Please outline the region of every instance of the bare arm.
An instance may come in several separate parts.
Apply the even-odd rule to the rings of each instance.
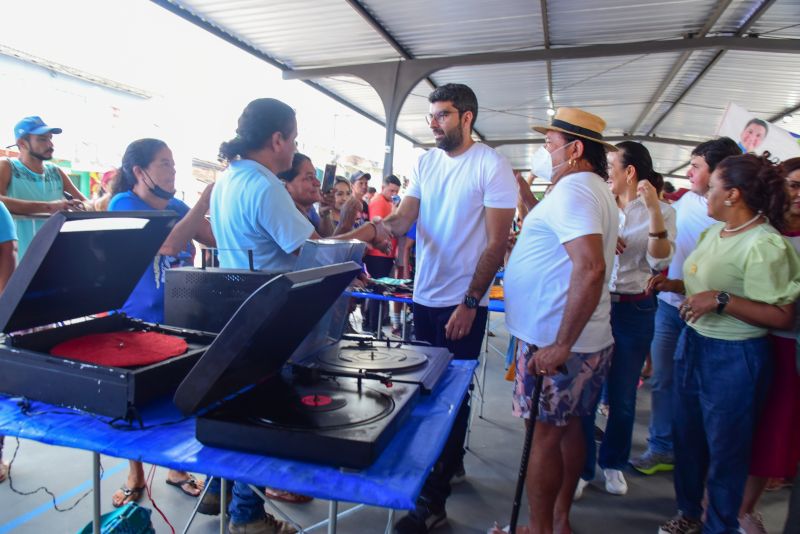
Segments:
[[[47,202],[43,201],[34,201],[22,200],[7,196],[9,186],[11,178],[11,163],[7,160],[0,160],[0,202],[3,202],[11,213],[15,215],[50,214],[69,209],[71,207],[71,203],[65,199]]]
[[[412,196],[406,195],[401,202],[397,210],[382,221],[383,226],[393,235],[397,236],[406,234],[419,216],[420,200]]]
[[[567,253],[573,265],[570,278],[564,314],[554,343],[537,351],[535,358],[531,359],[528,369],[533,373],[554,374],[557,368],[568,359],[571,349],[594,312],[600,300],[604,286],[606,265],[604,257],[602,236],[597,233],[577,238],[564,244]]]
[[[515,211],[513,208],[486,208],[486,214],[485,221],[488,238],[487,244],[478,261],[466,294],[479,299],[486,293],[504,259],[508,240],[508,236]],[[471,329],[476,313],[475,309],[470,310],[462,303],[457,306],[445,327],[445,334],[448,339],[459,339],[467,335]]]
[[[793,327],[795,318],[794,311],[794,304],[774,305],[752,300],[731,294],[730,302],[725,306],[723,313],[728,314],[744,322],[760,327],[787,330]],[[717,306],[716,297],[719,291],[711,290],[694,294],[686,300],[680,311],[683,318],[691,323],[708,313],[715,313]]]
[[[11,275],[15,268],[17,253],[17,240],[5,241],[7,242],[0,243],[0,294],[3,291]]]
[[[205,219],[205,215],[208,211],[213,183],[206,187],[198,201],[180,221],[174,227],[163,244],[159,252],[160,254],[174,256],[186,247],[186,243],[191,239],[196,239],[204,245],[214,247],[216,242],[211,231],[210,223]]]
[[[519,188],[518,209],[521,218],[523,221],[525,217],[538,203],[538,201],[532,192],[530,183],[524,180],[520,172],[515,172],[515,176],[517,180]]]
[[[74,184],[68,176],[65,171],[60,168],[58,168],[62,181],[62,186],[63,190],[70,194],[76,201],[87,201],[87,199]]]

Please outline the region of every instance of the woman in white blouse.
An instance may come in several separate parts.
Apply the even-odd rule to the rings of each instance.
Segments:
[[[583,418],[587,449],[587,460],[574,497],[579,498],[588,482],[595,477],[595,459],[604,472],[606,491],[620,496],[627,492],[627,484],[622,472],[629,459],[635,412],[636,394],[640,373],[652,340],[656,305],[654,295],[647,291],[647,282],[653,272],[665,269],[672,258],[676,233],[676,218],[674,209],[659,200],[656,186],[660,187],[664,180],[653,170],[651,156],[646,148],[639,143],[626,141],[618,144],[619,152],[608,152],[609,174],[609,185],[619,207],[619,237],[614,267],[609,283],[611,295],[611,322],[615,345],[615,350],[606,385],[608,395],[609,415],[604,436],[597,455],[594,437],[595,414]]]

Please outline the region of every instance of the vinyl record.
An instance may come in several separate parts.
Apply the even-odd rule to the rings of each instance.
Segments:
[[[153,332],[139,332],[123,331],[116,332],[92,334],[74,338],[58,344],[50,350],[50,354],[88,363],[113,367],[132,367],[150,365],[176,356],[185,353],[188,347],[187,342],[180,337]]]
[[[389,349],[381,348],[343,347],[337,354],[330,353],[321,355],[318,360],[324,365],[354,369],[362,369],[370,371],[404,371],[418,367],[427,363],[427,358],[424,353],[396,348]]]
[[[341,384],[327,381],[318,385],[306,386],[296,386],[287,389],[277,388],[267,395],[261,395],[259,399],[260,407],[250,407],[250,420],[254,423],[295,430],[319,431],[350,427],[382,419],[394,410],[394,402],[391,396],[372,387],[362,385],[360,391],[355,383]]]

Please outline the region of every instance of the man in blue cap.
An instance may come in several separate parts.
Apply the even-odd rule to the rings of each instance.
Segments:
[[[14,128],[15,145],[19,148],[19,157],[15,160],[8,159],[0,160],[0,201],[4,203],[13,216],[17,228],[18,242],[18,258],[22,258],[35,234],[45,220],[29,218],[34,214],[50,214],[60,211],[72,209],[84,209],[85,197],[75,186],[64,171],[57,166],[46,162],[52,158],[54,149],[52,139],[53,135],[61,133],[63,129],[49,126],[38,116],[29,116],[18,122]]]

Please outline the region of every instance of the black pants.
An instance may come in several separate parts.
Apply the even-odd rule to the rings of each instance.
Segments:
[[[479,357],[487,322],[488,307],[479,307],[471,329],[468,335],[456,341],[445,339],[445,326],[456,307],[434,308],[414,303],[413,308],[416,338],[430,343],[435,346],[446,347],[454,354],[455,359],[474,360]],[[468,392],[462,401],[453,426],[442,452],[424,485],[420,497],[430,503],[433,508],[438,509],[442,508],[451,491],[450,480],[458,467],[463,463],[464,447],[470,412],[469,405],[470,396]]]
[[[394,265],[394,258],[375,256],[367,256],[364,257],[364,262],[371,277],[376,279],[390,276]],[[366,327],[368,331],[377,332],[382,324],[382,316],[379,321],[378,314],[379,305],[383,304],[382,308],[388,313],[387,308],[391,305],[387,302],[382,302],[373,300],[366,303],[367,313],[367,322]]]

